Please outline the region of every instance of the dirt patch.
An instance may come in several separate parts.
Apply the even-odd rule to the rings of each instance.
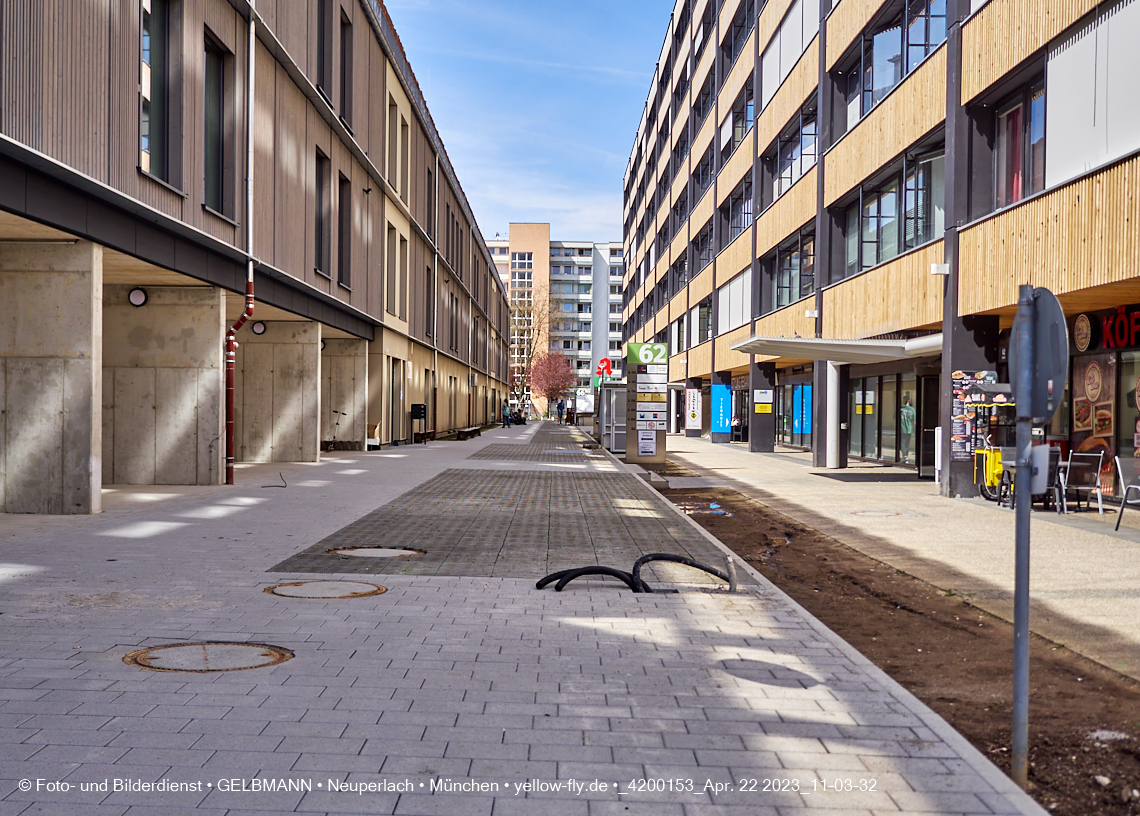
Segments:
[[[963,599],[891,568],[738,493],[722,489],[666,490],[662,493],[825,624],[939,714],[1006,773],[1010,770],[1010,748],[1013,626],[968,604]],[[1115,816],[1140,812],[1140,685],[1049,641],[1033,636],[1030,645],[1030,793],[1041,805],[1059,816]],[[706,511],[714,503],[724,514]]]

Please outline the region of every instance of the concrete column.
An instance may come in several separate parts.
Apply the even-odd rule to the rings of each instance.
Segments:
[[[752,408],[749,414],[750,423],[749,432],[749,449],[753,452],[773,452],[776,432],[776,415],[775,396],[776,372],[774,363],[754,363],[749,367],[750,377],[750,400]],[[769,402],[756,402],[756,391],[768,392],[763,395]]]
[[[326,339],[321,354],[321,449],[360,450],[365,449],[368,388],[368,342],[362,339]]]
[[[731,404],[731,372],[723,371],[717,371],[712,374],[710,417],[710,438],[713,443],[720,444],[731,442],[731,421],[732,417]]]
[[[225,324],[224,291],[215,287],[145,287],[148,302],[137,308],[128,302],[129,285],[108,285],[103,292],[102,480],[104,484],[175,484],[198,485],[220,484],[224,478],[224,420],[222,344]]]
[[[99,397],[102,387],[102,247],[80,241],[73,243],[0,243],[0,511],[12,513],[84,514],[101,512],[101,430]]]
[[[235,374],[235,456],[238,462],[302,462],[319,461],[320,423],[321,332],[319,323],[304,321],[266,322],[265,334],[256,335],[248,324],[238,335]]]
[[[836,469],[842,467],[841,463],[840,450],[841,437],[840,430],[842,406],[846,396],[846,389],[840,388],[841,372],[840,364],[830,361],[826,361],[826,430],[825,434],[826,460],[826,467]]]

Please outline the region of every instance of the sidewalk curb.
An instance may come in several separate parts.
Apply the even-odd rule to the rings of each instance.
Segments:
[[[639,483],[727,556],[731,558],[763,587],[777,594],[804,618],[811,628],[827,640],[883,687],[951,748],[998,793],[1003,795],[1025,816],[1049,816],[1048,812],[1019,787],[983,754],[939,715],[825,625],[671,502],[646,480],[638,479]],[[626,465],[603,446],[601,450],[622,470]]]

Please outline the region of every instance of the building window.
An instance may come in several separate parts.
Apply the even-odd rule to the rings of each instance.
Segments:
[[[351,182],[344,176],[339,174],[338,200],[338,283],[346,288],[351,286],[351,232],[352,218],[351,195]]]
[[[527,252],[528,253],[516,252],[511,254],[511,270],[529,270],[533,269],[533,253]]]
[[[425,274],[424,278],[426,291],[425,296],[425,334],[430,337],[433,333],[433,329],[435,304],[435,281],[430,265],[425,267]]]
[[[708,148],[693,171],[692,181],[693,185],[693,200],[694,204],[699,201],[705,191],[710,187],[715,174],[715,144],[710,144]]]
[[[397,254],[398,250],[397,231],[393,226],[389,225],[387,229],[386,262],[386,312],[395,315],[397,310]]]
[[[315,232],[314,236],[315,256],[315,268],[318,273],[326,277],[330,277],[330,204],[330,160],[318,150],[316,154],[315,171]]]
[[[819,0],[795,0],[766,47],[761,57],[761,109],[765,108],[796,64],[818,31],[819,21]]]
[[[352,25],[342,11],[340,23],[340,62],[341,72],[340,95],[340,117],[344,124],[351,128],[352,116],[353,74],[353,46]]]
[[[721,154],[723,159],[727,159],[743,141],[744,137],[751,128],[754,121],[754,108],[752,84],[748,83],[738,96],[729,114],[721,124],[720,135]]]
[[[811,294],[814,289],[814,233],[805,233],[794,236],[790,242],[779,249],[777,256],[775,301],[776,308],[781,308]]]
[[[946,0],[916,0],[909,5],[907,12],[906,34],[907,44],[907,72],[911,71],[946,39],[947,34],[946,23]]]
[[[995,153],[995,204],[998,208],[1007,206],[1044,189],[1045,181],[1045,107],[1044,84],[1040,82],[1021,91],[998,108]]]
[[[690,330],[689,348],[712,339],[712,296],[710,295],[689,311],[688,323]]]
[[[388,107],[388,155],[387,180],[394,188],[398,183],[398,166],[399,154],[398,133],[399,115],[398,108],[393,98],[390,95]]]
[[[817,158],[817,122],[814,106],[810,106],[799,112],[778,139],[775,146],[773,174],[772,201],[778,198],[815,165]]]
[[[908,250],[943,236],[945,227],[944,210],[944,180],[945,158],[942,152],[920,156],[917,160],[908,162],[904,186],[904,249]]]
[[[688,126],[687,122],[678,127],[679,133],[676,144],[673,146],[672,158],[674,174],[680,172],[683,168],[683,163],[689,152],[689,145]]]
[[[217,213],[224,213],[225,123],[225,53],[213,38],[207,34],[205,39],[204,58],[204,205]]]
[[[864,191],[861,213],[861,248],[863,269],[888,261],[899,254],[899,182],[897,178],[893,178],[876,189]]]
[[[748,269],[723,286],[718,291],[718,318],[717,335],[722,334],[737,328],[750,321],[752,296],[751,295],[752,270]]]
[[[712,109],[715,99],[715,72],[710,69],[707,77],[697,93],[693,103],[693,116],[694,128],[698,129],[701,124]]]
[[[721,217],[726,228],[723,232],[724,247],[728,245],[751,225],[753,218],[753,206],[752,183],[750,176],[746,176],[729,195],[727,199],[720,209]]]
[[[143,0],[140,34],[140,143],[139,166],[141,170],[168,183],[177,184],[179,180],[174,170],[177,163],[177,145],[173,143],[177,132],[178,90],[172,63],[178,55],[170,49],[171,18],[173,11],[171,0]]]
[[[721,45],[722,65],[726,68],[725,73],[727,76],[727,68],[733,64],[741,52],[748,37],[754,26],[756,17],[755,12],[754,0],[746,0],[739,7],[730,25],[727,33]]]
[[[692,243],[693,251],[697,269],[698,272],[711,262],[714,254],[713,231],[713,222],[711,218],[706,225],[702,228]]]
[[[333,91],[333,39],[334,33],[333,0],[318,0],[317,9],[317,87],[331,103]]]

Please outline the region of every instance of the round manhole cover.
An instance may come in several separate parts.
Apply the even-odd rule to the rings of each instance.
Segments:
[[[925,517],[925,514],[910,510],[904,509],[869,509],[863,510],[851,511],[848,515],[865,518],[885,518],[901,516],[908,517]]]
[[[388,591],[385,587],[371,583],[351,581],[306,581],[267,587],[264,592],[282,597],[308,599],[350,599],[378,595]]]
[[[171,644],[137,650],[122,658],[127,664],[157,671],[178,672],[208,672],[231,671],[266,667],[276,665],[291,659],[294,655],[292,651],[281,647],[251,643],[213,642]]]
[[[422,555],[426,551],[409,548],[360,547],[351,547],[349,548],[340,548],[329,550],[330,553],[345,556],[377,558],[390,558]]]

